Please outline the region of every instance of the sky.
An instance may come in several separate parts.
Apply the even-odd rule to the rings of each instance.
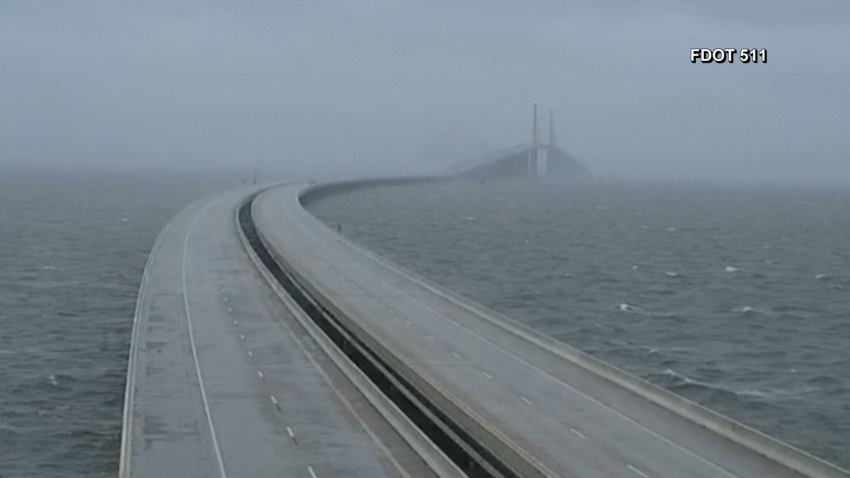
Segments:
[[[716,1],[694,2],[619,0],[586,1],[429,0],[420,2],[372,0],[309,1],[249,0],[243,2],[164,0],[137,2],[94,1],[0,0],[0,168],[33,166],[59,168],[242,170],[258,167],[283,171],[361,172],[421,170],[530,141],[532,102],[537,101],[544,116],[554,108],[558,144],[599,176],[614,178],[671,178],[712,181],[850,183],[850,3],[843,1]],[[767,64],[691,64],[690,48],[765,48]]]

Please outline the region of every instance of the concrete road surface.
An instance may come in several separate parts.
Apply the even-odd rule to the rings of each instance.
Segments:
[[[298,196],[304,185],[278,187],[259,196],[254,206],[256,225],[274,249],[336,304],[340,304],[359,323],[392,347],[421,373],[470,406],[480,416],[542,462],[555,476],[590,478],[614,477],[713,478],[781,478],[799,475],[643,399],[484,320],[381,263],[315,219],[300,206]]]
[[[431,476],[430,471],[401,442],[345,380],[341,380],[304,331],[297,328],[291,314],[260,275],[240,243],[234,216],[237,206],[252,190],[242,189],[196,203],[178,214],[165,228],[152,253],[140,293],[128,381],[128,413],[122,457],[123,477],[362,477]]]

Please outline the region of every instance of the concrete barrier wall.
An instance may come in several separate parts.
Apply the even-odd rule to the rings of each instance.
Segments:
[[[332,299],[332,295],[327,292],[318,281],[311,278],[308,271],[301,270],[290,261],[266,238],[258,226],[257,233],[265,247],[275,259],[311,297],[339,321],[347,331],[355,336],[392,369],[410,383],[424,396],[487,450],[491,454],[498,457],[519,476],[531,478],[545,478],[557,475],[536,459],[514,443],[499,430],[490,424],[459,400],[421,373],[405,359],[406,354],[396,349],[386,341],[381,340],[379,335],[354,318],[356,316]],[[346,190],[345,187],[336,190]]]
[[[341,238],[376,262],[418,284],[446,300],[505,330],[528,340],[541,348],[633,393],[638,396],[675,413],[740,445],[802,474],[814,478],[850,478],[850,472],[735,420],[721,414],[583,352],[571,346],[516,322],[473,301],[398,266],[357,244]],[[304,189],[299,196],[302,206],[317,199],[365,188],[421,182],[416,178],[392,178],[385,180],[352,181],[312,185]]]
[[[427,176],[425,177],[393,177],[373,179],[367,179],[351,180],[318,184],[314,184],[303,191],[298,198],[303,206],[326,197],[333,196],[360,189],[406,185],[413,184],[443,182],[451,181],[451,178],[440,176]]]

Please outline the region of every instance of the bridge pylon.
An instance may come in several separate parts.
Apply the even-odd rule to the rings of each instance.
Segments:
[[[536,100],[533,104],[533,117],[532,140],[531,148],[529,149],[528,162],[528,178],[534,178],[538,177],[538,160],[540,144],[539,139],[538,112],[538,106]]]

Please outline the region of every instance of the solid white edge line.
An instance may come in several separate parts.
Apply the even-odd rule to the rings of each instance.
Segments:
[[[201,394],[202,401],[210,432],[212,444],[220,472],[221,478],[227,478],[222,456],[214,426],[202,374],[200,367],[194,336],[187,291],[186,274],[187,253],[189,240],[192,231],[197,220],[210,206],[213,202],[209,202],[193,219],[187,231],[184,243],[182,262],[182,281],[184,305],[192,354]]]

